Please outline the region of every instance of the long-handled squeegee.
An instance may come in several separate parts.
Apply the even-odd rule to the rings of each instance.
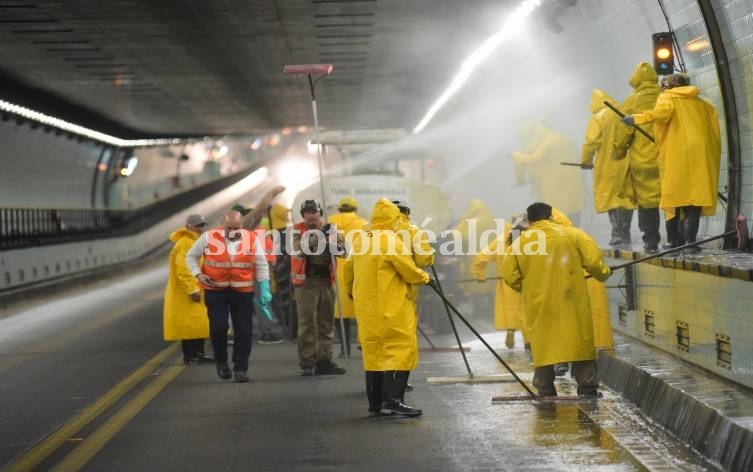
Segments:
[[[327,209],[323,167],[323,161],[319,136],[319,130],[318,115],[315,91],[315,84],[332,73],[334,69],[332,64],[301,64],[297,65],[285,65],[283,68],[283,75],[307,75],[312,103],[312,107],[314,123],[314,140],[316,144],[321,196],[321,203],[323,212]],[[342,310],[342,304],[339,295],[337,277],[334,277],[334,288],[336,301],[340,315],[339,319],[339,323],[341,334],[341,342],[346,343],[344,320],[344,314]],[[337,264],[335,257],[333,253],[331,260],[333,270],[336,270]],[[346,356],[350,357],[348,350],[344,349]],[[313,78],[314,74],[318,76],[315,80]]]

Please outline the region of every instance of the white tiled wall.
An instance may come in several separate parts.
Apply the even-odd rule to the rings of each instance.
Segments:
[[[739,280],[694,272],[667,268],[642,263],[636,267],[638,303],[635,313],[631,313],[628,325],[623,327],[613,319],[613,325],[616,330],[638,338],[645,342],[677,355],[683,359],[747,386],[753,387],[753,283]],[[728,369],[717,365],[716,341],[717,334],[729,336],[732,353],[732,366]],[[677,348],[676,326],[678,321],[687,322],[691,347],[685,352]],[[647,334],[644,322],[646,313],[654,315],[654,336]]]
[[[741,211],[750,218],[753,214],[753,127],[751,126],[753,109],[753,3],[749,0],[722,0],[712,2],[724,35],[725,45],[730,65],[735,92],[741,138],[742,181],[743,186],[741,190],[742,200]]]

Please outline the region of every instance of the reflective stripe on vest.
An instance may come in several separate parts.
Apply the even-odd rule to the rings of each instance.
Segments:
[[[202,272],[213,280],[215,286],[203,285],[204,290],[221,290],[228,287],[241,292],[252,292],[254,285],[254,262],[255,256],[253,252],[256,234],[243,229],[241,230],[243,250],[250,248],[250,250],[239,253],[231,260],[221,227],[207,231],[207,238],[212,238],[212,244],[206,247]]]
[[[304,284],[306,280],[306,255],[303,253],[301,248],[297,248],[301,251],[300,255],[291,255],[291,281],[294,285],[299,286]],[[298,232],[300,238],[307,230],[306,224],[302,222],[293,226],[294,230]],[[330,258],[329,268],[330,276],[330,285],[334,284],[335,278],[335,269]]]

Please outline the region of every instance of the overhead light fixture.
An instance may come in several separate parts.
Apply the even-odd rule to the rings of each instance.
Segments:
[[[505,21],[500,30],[485,41],[469,56],[464,60],[460,68],[447,89],[441,94],[418,124],[413,130],[414,135],[424,129],[439,110],[462,86],[468,79],[473,71],[493,52],[505,41],[520,32],[527,17],[542,4],[542,0],[524,0]]]
[[[128,177],[132,175],[134,171],[138,164],[138,158],[132,154],[125,157],[121,163],[120,174],[123,177]]]
[[[134,147],[177,144],[183,142],[177,138],[147,139],[125,140],[80,126],[55,117],[49,116],[22,106],[16,105],[0,99],[0,111],[10,113],[22,118],[33,121],[64,131],[100,142],[118,147]]]

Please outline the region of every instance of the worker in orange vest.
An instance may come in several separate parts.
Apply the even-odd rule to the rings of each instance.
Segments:
[[[260,303],[267,306],[271,299],[268,265],[262,243],[254,232],[242,228],[243,219],[239,211],[225,211],[220,227],[209,230],[199,237],[186,255],[186,263],[205,291],[205,302],[209,316],[210,336],[215,354],[218,376],[225,381],[234,377],[236,382],[248,382],[248,364],[251,351],[253,299],[255,283]],[[231,317],[234,329],[233,370],[228,367],[227,345],[228,313]],[[200,268],[198,260],[202,257],[204,261]]]
[[[334,251],[329,240],[331,225],[322,221],[323,212],[318,200],[305,200],[301,206],[300,211],[303,221],[293,226],[291,262],[291,278],[294,285],[294,293],[298,311],[298,360],[303,376],[320,375],[341,375],[347,373],[344,369],[333,363],[334,313],[335,293],[333,288],[336,269],[332,262]]]

